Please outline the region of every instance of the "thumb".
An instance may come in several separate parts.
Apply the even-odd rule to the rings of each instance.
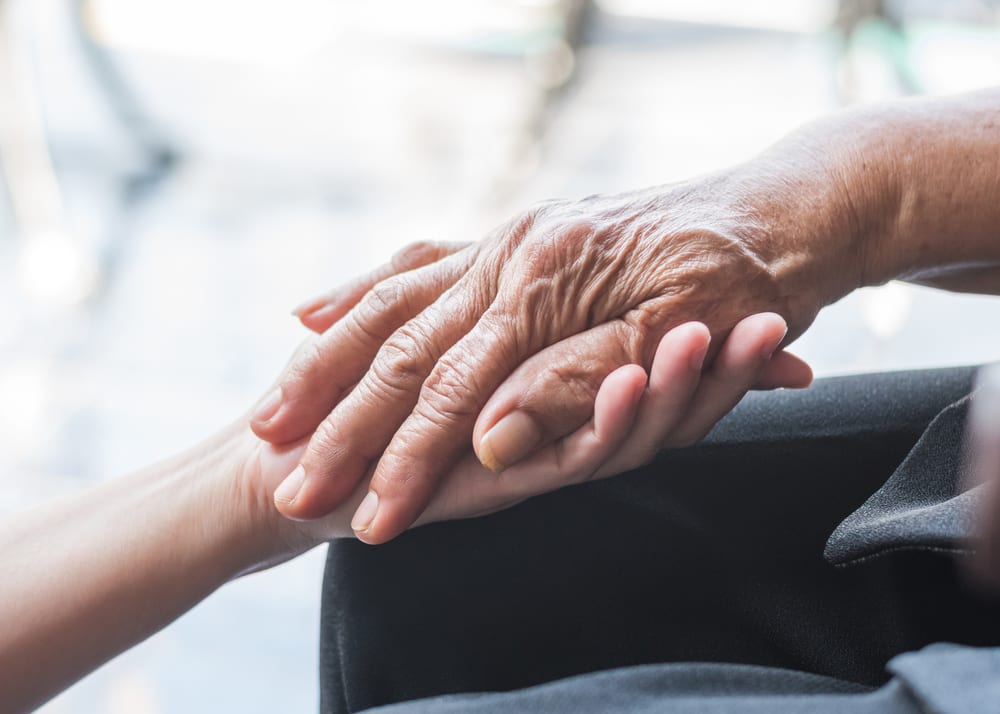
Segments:
[[[616,368],[637,361],[630,358],[631,350],[626,347],[626,341],[634,341],[634,335],[622,334],[629,328],[619,321],[603,324],[555,343],[522,363],[496,390],[480,413],[473,432],[473,447],[482,464],[498,473],[560,437],[570,434],[589,420],[597,392],[603,379]]]
[[[642,363],[646,337],[623,321],[612,321],[562,340],[528,359],[503,382],[480,412],[473,434],[473,447],[482,464],[494,471],[501,471],[550,444],[574,432],[593,416],[594,401],[602,383],[609,374],[624,365]],[[692,366],[691,377],[695,382],[709,344],[709,334],[701,323],[690,323],[674,328],[673,348],[685,353]]]
[[[501,471],[574,432],[591,419],[595,397],[606,376],[623,365],[643,362],[647,339],[658,336],[644,335],[622,320],[606,323],[558,342],[527,360],[501,384],[481,411],[473,432],[473,447],[481,463],[494,471]],[[754,385],[756,389],[797,388],[809,386],[813,373],[805,362],[791,354],[780,351],[761,364]],[[692,366],[691,381],[696,385],[709,347],[710,336],[703,323],[691,322],[673,328],[670,349],[684,354]],[[774,350],[784,335],[784,322],[779,319],[757,340],[768,343],[770,352]]]

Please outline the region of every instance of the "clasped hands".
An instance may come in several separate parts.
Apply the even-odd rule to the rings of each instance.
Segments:
[[[485,514],[562,486],[621,473],[650,461],[659,449],[694,444],[752,388],[803,387],[812,381],[809,366],[781,348],[789,335],[787,301],[777,272],[722,209],[709,221],[708,202],[680,188],[541,204],[473,244],[414,243],[401,251],[386,266],[301,306],[295,313],[316,335],[305,343],[252,413],[251,429],[264,441],[293,451],[299,462],[274,490],[274,504],[280,513],[321,535],[329,514],[352,510],[351,527],[358,538],[372,545],[388,541],[416,523]],[[792,324],[792,337],[806,325]]]

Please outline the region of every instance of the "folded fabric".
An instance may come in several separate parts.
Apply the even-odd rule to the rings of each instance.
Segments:
[[[971,395],[948,406],[937,415],[900,465],[882,487],[836,528],[826,544],[824,555],[829,562],[840,566],[853,564],[894,551],[914,549],[962,553],[974,546],[972,519],[982,487],[963,490],[964,436]]]

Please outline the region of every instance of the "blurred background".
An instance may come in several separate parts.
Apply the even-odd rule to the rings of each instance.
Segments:
[[[418,239],[474,239],[533,200],[619,190],[682,179],[748,158],[800,123],[843,106],[912,94],[946,93],[1000,83],[1000,9],[986,0],[295,0],[0,0],[0,515],[127,471],[198,440],[243,412],[269,384],[304,333],[288,313],[298,302],[388,258],[401,244]],[[176,624],[107,666],[44,708],[46,713],[313,712],[317,705],[317,628],[323,553],[320,549],[292,563],[226,587]],[[996,298],[951,295],[894,284],[857,293],[826,310],[796,348],[821,374],[989,361],[1000,358]]]

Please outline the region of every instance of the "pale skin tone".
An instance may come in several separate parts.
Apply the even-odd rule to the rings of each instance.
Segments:
[[[810,369],[781,348],[806,328],[820,308],[855,288],[899,277],[951,289],[1000,293],[1000,91],[990,91],[952,99],[908,103],[842,114],[805,128],[749,163],[693,182],[620,196],[548,204],[519,217],[479,244],[463,247],[418,247],[378,273],[312,302],[301,311],[303,323],[322,334],[298,353],[280,379],[277,405],[271,392],[260,401],[251,431],[244,418],[192,450],[127,477],[15,517],[0,529],[0,692],[9,711],[28,711],[105,661],[169,623],[228,580],[290,558],[332,537],[354,533],[370,543],[384,542],[414,524],[476,515],[507,507],[535,494],[628,470],[647,462],[658,449],[688,445],[703,436],[751,387],[807,386]],[[490,442],[489,431],[510,413],[519,413],[521,439]],[[370,493],[378,493],[377,508],[355,513]],[[449,376],[462,363],[461,380]]]
[[[115,655],[151,635],[232,578],[285,561],[325,541],[350,534],[349,517],[365,493],[361,487],[327,517],[302,524],[286,520],[272,507],[274,487],[302,456],[305,443],[277,448],[259,440],[247,426],[245,417],[193,449],[127,477],[107,482],[88,492],[21,514],[0,527],[0,688],[5,712],[29,711]],[[443,480],[441,489],[417,523],[473,516],[505,508],[535,494],[620,472],[642,463],[649,445],[666,441],[698,410],[714,423],[755,383],[808,382],[808,367],[784,352],[769,358],[785,334],[785,323],[775,314],[761,314],[745,319],[727,340],[713,369],[700,374],[710,335],[702,323],[689,323],[672,330],[662,341],[647,385],[646,372],[632,364],[609,375],[596,398],[594,419],[571,436],[501,475],[485,470],[470,452]]]

